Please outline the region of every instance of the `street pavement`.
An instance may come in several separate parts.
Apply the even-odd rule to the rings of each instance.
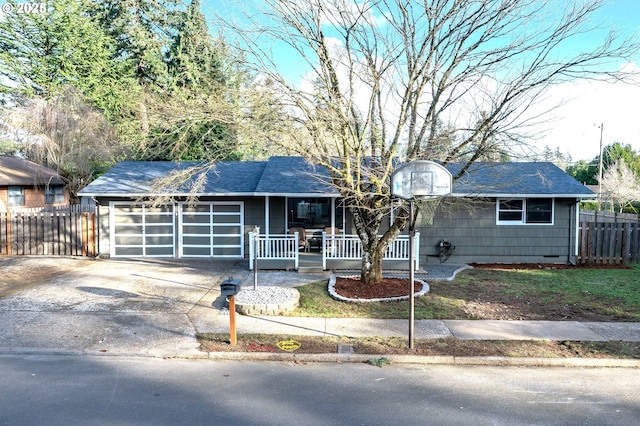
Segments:
[[[246,261],[200,259],[85,259],[55,258],[56,267],[63,267],[69,271],[36,286],[27,286],[22,290],[0,300],[0,353],[52,353],[196,358],[225,357],[258,359],[261,354],[210,354],[200,351],[196,336],[198,332],[229,333],[230,317],[218,284],[231,277],[240,280],[243,288],[258,286],[294,287],[328,278],[329,273],[301,274],[291,271],[259,271],[257,275],[250,271]],[[420,339],[452,337],[469,340],[536,340],[640,341],[640,323],[618,322],[601,323],[568,321],[416,320],[414,324],[414,337]],[[254,333],[295,335],[366,336],[408,336],[409,320],[397,320],[255,316],[235,314],[237,334]],[[428,282],[432,280],[451,279],[466,265],[428,264],[416,276]],[[328,360],[358,360],[354,354],[327,354],[309,358]],[[618,360],[618,364],[640,367],[640,360]],[[38,258],[26,258],[27,267],[39,267]],[[278,354],[277,356],[302,358],[300,354]],[[416,357],[408,357],[409,362],[420,362]],[[513,365],[515,360],[496,360]]]

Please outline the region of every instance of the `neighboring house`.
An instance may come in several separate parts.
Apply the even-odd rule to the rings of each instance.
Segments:
[[[57,206],[68,204],[69,196],[62,179],[55,171],[27,160],[17,157],[0,155],[0,211]]]
[[[249,250],[248,234],[258,225],[261,235],[283,235],[292,227],[305,229],[308,236],[326,229],[337,229],[345,236],[355,233],[347,210],[342,207],[338,191],[326,183],[326,169],[311,165],[300,157],[273,157],[266,161],[219,163],[208,172],[206,181],[197,194],[197,203],[186,201],[191,194],[187,185],[171,193],[162,193],[175,201],[157,206],[145,205],[140,201],[157,194],[152,193],[153,181],[195,164],[160,162],[122,162],[80,191],[83,202],[95,202],[100,207],[100,254],[114,256],[243,258]],[[515,163],[476,163],[454,183],[451,199],[465,202],[445,203],[436,213],[432,224],[418,223],[421,265],[431,256],[437,256],[440,241],[445,240],[456,247],[450,262],[561,263],[571,262],[576,254],[577,220],[580,200],[595,197],[594,193],[551,163]],[[459,165],[449,165],[449,169],[455,177]]]

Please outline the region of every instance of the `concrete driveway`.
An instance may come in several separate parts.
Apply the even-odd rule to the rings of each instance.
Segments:
[[[220,322],[221,311],[211,307],[222,307],[223,302],[219,290],[220,282],[232,275],[236,278],[247,279],[249,272],[244,261],[152,259],[146,260],[100,260],[69,258],[15,257],[0,259],[0,290],[9,288],[0,299],[0,351],[92,352],[154,356],[197,356],[199,352],[195,331]]]

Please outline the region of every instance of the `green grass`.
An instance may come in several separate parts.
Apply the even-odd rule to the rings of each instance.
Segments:
[[[489,270],[477,269],[461,272],[453,282],[434,281],[429,283],[431,292],[415,300],[415,319],[469,319],[480,318],[486,314],[473,308],[490,306],[503,311],[503,315],[512,315],[514,319],[547,319],[551,320],[570,319],[602,321],[640,321],[640,269],[600,269],[573,268],[567,269],[513,270]],[[301,306],[289,315],[296,316],[373,318],[406,318],[408,314],[408,301],[395,302],[347,303],[332,299],[327,292],[327,280],[298,287],[301,295]]]

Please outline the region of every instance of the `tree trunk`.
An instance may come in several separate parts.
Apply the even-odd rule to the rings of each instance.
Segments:
[[[402,217],[396,217],[389,230],[385,232],[382,238],[378,236],[381,223],[384,216],[370,210],[362,209],[364,210],[352,209],[351,212],[353,218],[356,231],[362,243],[363,251],[361,274],[360,278],[362,282],[371,285],[379,284],[382,280],[383,266],[383,257],[386,250],[390,243],[396,238],[407,223],[406,218]]]
[[[362,259],[362,266],[360,280],[369,285],[374,285],[380,283],[382,280],[382,275],[383,269],[382,265],[383,257],[383,253],[380,249],[381,245],[377,245],[377,247],[370,252],[365,250]]]

